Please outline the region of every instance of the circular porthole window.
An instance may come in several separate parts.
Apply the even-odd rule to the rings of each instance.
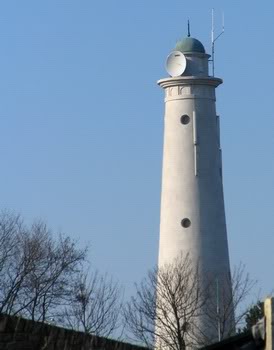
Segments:
[[[190,121],[190,117],[187,115],[182,115],[180,120],[183,125],[187,125]]]
[[[191,226],[191,222],[188,218],[184,218],[181,222],[182,227],[187,228]]]

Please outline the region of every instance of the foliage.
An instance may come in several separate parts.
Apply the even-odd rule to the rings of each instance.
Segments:
[[[264,317],[264,303],[260,301],[257,302],[257,303],[253,305],[248,309],[246,314],[245,317],[245,324],[244,328],[241,329],[241,332],[245,332],[250,330],[260,319]]]

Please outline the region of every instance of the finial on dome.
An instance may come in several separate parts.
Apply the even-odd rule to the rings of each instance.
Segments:
[[[190,22],[188,18],[188,37],[192,36],[190,34]]]

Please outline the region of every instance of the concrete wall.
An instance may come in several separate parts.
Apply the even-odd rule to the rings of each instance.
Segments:
[[[144,350],[147,348],[144,348],[121,342],[104,338],[88,335],[81,332],[77,332],[63,328],[15,317],[0,315],[0,350],[89,350],[93,349],[108,350]]]
[[[216,113],[216,101],[215,90],[222,82],[221,78],[209,77],[207,73],[208,55],[193,53],[187,60],[188,69],[181,77],[168,77],[157,82],[164,89],[165,99],[164,135],[160,227],[159,252],[158,264],[160,268],[168,264],[173,263],[175,258],[188,255],[194,264],[198,263],[203,288],[207,292],[209,281],[212,281],[211,297],[208,302],[211,310],[217,310],[217,305],[222,316],[231,302],[231,288],[229,259],[222,180],[222,162],[220,141],[219,118]],[[197,318],[199,332],[206,334],[212,334],[211,339],[219,339],[219,333],[216,326],[209,326],[208,317],[202,315]],[[225,327],[225,333],[229,334],[234,325],[233,316]]]
[[[229,274],[229,262],[222,180],[222,167],[220,147],[219,120],[216,115],[215,102],[215,87],[219,85],[221,81],[215,78],[206,77],[202,78],[181,77],[163,79],[159,83],[165,90],[165,124],[163,158],[160,232],[159,255],[159,266],[169,263],[183,252],[185,254],[189,253],[194,263],[198,261],[201,268],[207,273],[212,272],[215,277]],[[188,227],[182,227],[181,221],[187,217],[192,224]],[[181,118],[184,114],[189,117],[189,121],[186,125],[182,125]]]

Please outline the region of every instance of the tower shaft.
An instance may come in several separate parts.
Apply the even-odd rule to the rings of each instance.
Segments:
[[[222,159],[220,143],[220,137],[219,118],[216,113],[216,99],[215,88],[222,83],[221,79],[208,76],[208,61],[209,55],[199,52],[185,52],[181,50],[185,55],[187,60],[187,67],[182,76],[163,79],[157,82],[165,91],[164,142],[163,151],[161,206],[159,251],[158,268],[164,268],[166,264],[171,264],[181,256],[188,256],[194,264],[198,265],[203,288],[206,292],[210,280],[212,290],[210,303],[215,325],[209,328],[209,320],[207,316],[203,315],[196,317],[201,333],[205,333],[213,340],[220,338],[220,315],[226,307],[233,307],[232,301],[229,258],[224,204],[222,174]],[[223,335],[228,334],[228,328],[233,328],[233,309],[226,324],[222,330]]]
[[[159,266],[169,262],[182,253],[189,253],[192,259],[200,262],[201,268],[215,272],[229,271],[229,263],[222,180],[222,167],[219,125],[219,118],[216,114],[215,101],[215,89],[222,81],[216,78],[186,77],[162,79],[159,83],[165,90],[165,114],[162,185],[159,257]]]

